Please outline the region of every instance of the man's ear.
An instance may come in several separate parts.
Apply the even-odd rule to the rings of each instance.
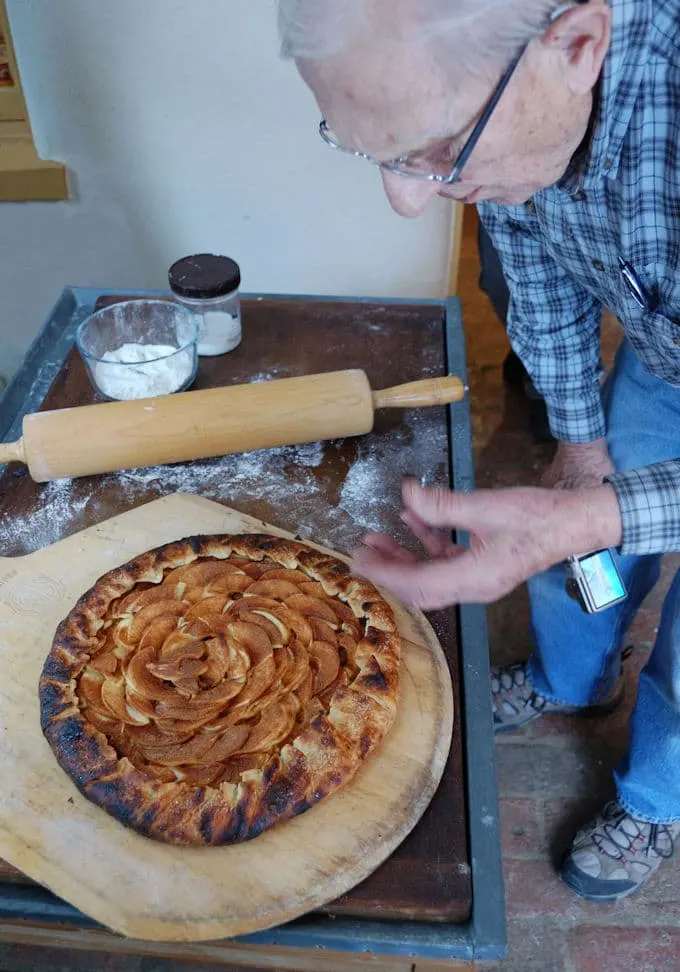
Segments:
[[[593,89],[600,75],[603,62],[610,45],[612,12],[610,6],[601,0],[592,0],[588,3],[569,9],[550,24],[540,40],[548,48],[562,53],[564,60],[564,72],[567,83],[572,92],[577,95],[586,94]]]

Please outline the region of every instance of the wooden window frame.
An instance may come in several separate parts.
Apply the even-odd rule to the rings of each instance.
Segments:
[[[0,86],[0,202],[37,201],[55,201],[68,199],[68,187],[65,167],[57,163],[41,159],[35,149],[18,67],[13,47],[5,0],[0,0],[0,29],[5,41],[10,73],[13,82],[12,86]]]

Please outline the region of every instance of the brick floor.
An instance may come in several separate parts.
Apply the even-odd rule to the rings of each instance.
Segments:
[[[572,930],[567,937],[567,952],[574,972],[601,972],[605,969],[614,969],[618,972],[676,972],[680,966],[680,928],[656,928],[634,929],[591,926],[583,926]]]

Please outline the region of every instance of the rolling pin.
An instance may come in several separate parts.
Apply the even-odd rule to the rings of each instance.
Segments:
[[[0,444],[0,463],[18,461],[26,464],[34,481],[41,482],[64,477],[78,477],[152,465],[172,463],[248,451],[365,434],[373,429],[375,409],[443,405],[463,399],[466,389],[458,377],[426,379],[374,392],[363,370],[347,370],[335,372],[224,387],[163,396],[48,411],[27,415],[23,421],[23,437],[15,443]]]

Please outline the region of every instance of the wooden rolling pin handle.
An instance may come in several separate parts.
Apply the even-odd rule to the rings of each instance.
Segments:
[[[23,438],[12,443],[0,443],[0,464],[17,461],[26,464]]]
[[[422,407],[444,405],[462,400],[466,391],[466,387],[459,377],[452,376],[421,380],[373,392],[373,401],[375,409],[392,407],[403,408]]]

